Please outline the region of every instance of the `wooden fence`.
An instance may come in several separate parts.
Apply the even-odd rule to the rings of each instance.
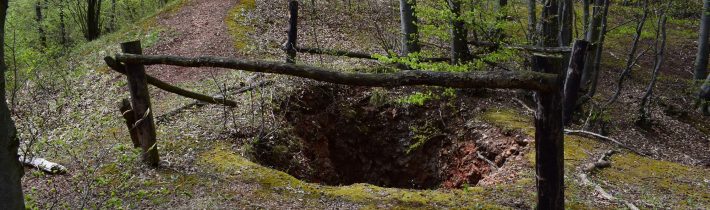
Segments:
[[[567,72],[557,72],[545,73],[526,71],[511,71],[435,72],[414,70],[380,74],[353,72],[342,72],[326,68],[295,64],[296,53],[301,52],[345,56],[358,58],[373,59],[372,55],[344,51],[297,47],[297,25],[298,1],[292,0],[289,2],[290,12],[290,28],[288,34],[288,40],[284,48],[287,53],[286,62],[277,62],[218,57],[182,57],[174,56],[142,55],[139,41],[121,43],[123,53],[104,58],[109,67],[127,76],[131,97],[130,101],[124,100],[120,109],[125,119],[134,145],[142,148],[143,152],[142,157],[144,162],[151,166],[159,166],[159,158],[153,113],[148,87],[149,84],[173,93],[207,102],[229,106],[237,106],[236,102],[191,92],[168,84],[150,76],[145,73],[144,65],[169,65],[187,67],[215,67],[247,71],[288,75],[343,85],[378,87],[419,86],[434,86],[454,88],[474,88],[519,89],[535,91],[541,100],[538,104],[535,116],[536,174],[538,194],[538,208],[563,209],[564,205],[563,122],[563,93],[576,93],[580,74],[583,67],[588,45],[586,41],[577,41],[572,48],[550,48],[518,47],[525,50],[547,53],[562,53],[571,52],[570,64]]]

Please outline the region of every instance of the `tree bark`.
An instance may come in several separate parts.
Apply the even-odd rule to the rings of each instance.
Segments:
[[[119,106],[119,110],[126,123],[127,128],[129,132],[131,140],[133,144],[134,148],[138,148],[141,146],[140,143],[140,138],[138,133],[136,129],[133,128],[136,122],[135,116],[129,100],[127,99],[122,99]]]
[[[573,113],[576,107],[578,95],[580,88],[581,72],[584,67],[587,50],[589,43],[583,40],[577,40],[574,45],[572,54],[568,68],[563,90],[564,94],[564,104],[563,121],[566,125],[570,123],[572,118]]]
[[[534,43],[536,38],[536,34],[537,30],[536,29],[537,21],[537,17],[536,10],[537,12],[536,5],[536,0],[528,0],[528,31],[529,33],[527,38],[530,43]]]
[[[708,56],[710,56],[709,42],[710,34],[710,0],[704,0],[702,19],[701,21],[699,33],[698,48],[694,65],[694,79],[697,81],[701,81],[707,77]]]
[[[603,23],[607,15],[605,11],[608,11],[608,4],[609,0],[594,0],[592,19],[588,28],[586,40],[590,42],[592,54],[587,57],[585,68],[583,72],[581,81],[583,89],[587,91],[587,96],[593,96],[594,92],[592,81],[598,70],[598,65],[601,61],[601,57],[602,51],[604,31]]]
[[[559,10],[558,14],[560,14],[560,19],[559,42],[560,42],[559,46],[568,46],[572,43],[573,35],[573,28],[572,21],[574,6],[572,0],[561,0],[560,5],[558,9]],[[562,60],[568,60],[569,57],[567,57]]]
[[[59,0],[59,6],[60,30],[60,41],[63,47],[68,47],[68,42],[65,23],[65,9],[64,0]]]
[[[601,30],[602,19],[604,18],[603,14],[604,2],[607,0],[594,0],[594,3],[592,7],[592,19],[589,23],[589,27],[587,27],[588,30],[585,39],[590,43],[592,48],[590,50],[593,52],[587,58],[587,63],[591,65],[586,65],[582,74],[582,85],[583,89],[588,90],[588,85],[591,79],[594,70],[594,66],[593,64],[596,59],[596,53],[600,47],[600,43],[599,43],[602,31]]]
[[[4,31],[8,5],[8,0],[0,0],[0,209],[17,209],[15,210],[25,209],[21,181],[24,171],[18,157],[18,152],[19,142],[16,136],[16,129],[6,102],[5,79],[5,74],[7,67],[4,57],[4,47],[5,35]]]
[[[395,73],[376,74],[355,72],[348,73],[317,67],[265,61],[251,61],[220,57],[200,57],[192,58],[172,56],[137,55],[131,54],[119,54],[114,57],[116,61],[131,64],[156,65],[171,65],[187,67],[214,67],[225,68],[256,72],[282,74],[296,76],[326,82],[346,85],[382,87],[413,86],[423,85],[460,88],[488,88],[511,89],[527,89],[548,92],[558,89],[557,75],[526,71],[495,71],[491,72],[475,71],[463,73],[451,72],[436,72],[407,70]]]
[[[451,28],[451,34],[452,38],[451,43],[451,64],[457,64],[469,60],[471,55],[468,46],[468,31],[466,28],[465,23],[461,18],[461,4],[460,0],[447,0],[448,2],[449,8],[453,15],[452,19],[450,20]]]
[[[537,103],[537,111],[535,115],[536,162],[537,204],[537,209],[552,210],[564,209],[564,173],[563,144],[564,140],[562,114],[563,114],[562,97],[562,90],[561,85],[563,78],[562,73],[564,64],[559,59],[534,56],[534,70],[536,71],[558,75],[553,91],[545,92],[536,92],[535,99]],[[560,3],[556,0],[545,0],[541,18],[541,26],[538,35],[541,36],[538,42],[538,46],[551,47],[560,45],[560,39],[558,36],[560,31],[558,8]]]
[[[299,3],[295,0],[290,0],[289,3],[289,25],[287,41],[286,46],[283,46],[287,53],[286,63],[295,63],[297,54],[298,38],[298,17]]]
[[[402,49],[401,56],[406,56],[411,53],[420,52],[418,27],[417,25],[418,21],[415,8],[416,6],[416,0],[400,0],[400,9],[402,37]]]

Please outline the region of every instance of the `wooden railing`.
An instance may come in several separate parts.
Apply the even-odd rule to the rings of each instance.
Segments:
[[[105,59],[107,65],[118,72],[126,74],[131,94],[131,100],[124,100],[120,109],[127,123],[134,145],[143,148],[142,160],[151,166],[159,166],[159,157],[152,108],[147,86],[150,84],[167,91],[188,97],[212,103],[230,106],[238,106],[236,102],[191,92],[168,84],[150,76],[145,73],[144,65],[168,65],[188,67],[216,67],[247,71],[288,75],[337,84],[356,86],[385,87],[414,86],[418,85],[457,88],[476,88],[519,89],[535,91],[539,99],[535,115],[536,167],[536,177],[538,186],[538,203],[544,202],[553,205],[555,209],[563,209],[558,204],[564,200],[563,173],[563,109],[565,120],[569,119],[569,114],[575,103],[564,99],[573,97],[578,91],[579,76],[584,64],[588,43],[584,41],[577,41],[572,48],[544,48],[536,49],[549,53],[560,53],[571,52],[568,72],[555,72],[545,73],[525,71],[492,71],[484,72],[478,71],[461,73],[408,70],[395,73],[379,74],[352,72],[343,72],[326,68],[295,64],[297,52],[301,52],[340,55],[351,57],[371,59],[373,55],[334,50],[327,50],[297,47],[297,25],[298,1],[289,1],[291,17],[288,41],[284,48],[287,53],[286,62],[279,62],[217,57],[189,57],[142,55],[139,41],[121,43],[123,53]],[[536,48],[523,47],[530,51]]]

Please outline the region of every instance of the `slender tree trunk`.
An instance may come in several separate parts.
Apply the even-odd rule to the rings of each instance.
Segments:
[[[586,40],[592,44],[592,53],[587,59],[584,71],[582,73],[582,78],[581,82],[583,89],[586,89],[587,93],[584,97],[584,101],[594,96],[596,89],[596,83],[599,73],[599,69],[601,62],[606,26],[606,22],[610,0],[595,0],[592,19],[590,23],[589,30],[587,34]]]
[[[416,0],[400,0],[401,29],[402,31],[402,56],[406,56],[410,53],[420,52],[419,39],[418,29],[417,22],[418,22],[415,9],[416,5]]]
[[[536,92],[535,99],[538,105],[535,117],[535,122],[536,130],[535,134],[536,142],[536,165],[538,200],[537,209],[551,210],[564,209],[564,201],[563,144],[564,140],[563,129],[563,119],[562,90],[561,85],[563,77],[563,61],[557,58],[553,58],[536,56],[534,59],[534,69],[540,72],[558,74],[558,84],[556,90],[548,93]],[[541,36],[539,40],[538,45],[542,47],[557,47],[560,43],[559,33],[560,29],[560,17],[558,13],[559,4],[557,0],[544,0],[541,21],[541,26],[538,35]]]
[[[637,52],[639,43],[648,15],[650,12],[648,4],[648,0],[644,0],[644,12],[641,18],[637,24],[636,31],[632,44],[631,49],[627,57],[625,68],[619,76],[614,94],[612,96],[607,102],[602,109],[604,109],[608,106],[616,101],[621,93],[623,88],[623,84],[626,78],[630,76],[631,71],[636,63],[638,59]]]
[[[68,47],[68,40],[66,31],[65,14],[64,0],[59,0],[59,6],[60,30],[60,41],[63,47]]]
[[[43,14],[42,12],[43,6],[40,0],[37,0],[35,6],[35,11],[37,27],[39,38],[40,44],[43,49],[47,47],[47,42],[45,30],[43,24]]]
[[[24,171],[18,159],[18,152],[19,142],[16,136],[16,129],[10,115],[10,111],[6,102],[5,81],[5,72],[7,68],[4,58],[4,43],[5,37],[4,29],[8,4],[8,0],[0,0],[0,209],[24,209],[24,198],[20,181]]]
[[[110,18],[109,31],[113,31],[115,30],[117,26],[116,25],[116,0],[111,0],[111,9]]]
[[[451,47],[451,64],[457,64],[469,60],[470,56],[470,52],[468,46],[468,32],[465,26],[465,22],[461,18],[461,4],[460,0],[448,0],[449,7],[453,14],[451,21],[450,19],[451,27],[452,42]]]
[[[652,75],[651,80],[647,88],[645,93],[642,98],[639,107],[639,119],[635,122],[639,125],[646,126],[650,124],[650,119],[647,108],[649,105],[652,94],[662,65],[664,60],[664,53],[666,45],[666,25],[667,17],[665,11],[661,10],[660,18],[658,22],[658,26],[656,39],[656,43],[654,48],[655,54],[654,69]]]
[[[561,0],[560,3],[558,14],[560,14],[560,20],[559,27],[560,25],[559,38],[560,46],[568,46],[572,43],[573,33],[573,26],[572,28],[573,21],[572,21],[574,5],[572,0]],[[568,60],[567,58],[562,60]]]
[[[708,56],[710,55],[709,43],[710,33],[710,0],[704,0],[703,13],[701,22],[700,27],[698,44],[698,48],[694,65],[694,78],[696,81],[700,81],[707,77]]]
[[[528,29],[529,33],[527,38],[530,43],[534,43],[534,42],[536,38],[536,30],[537,20],[536,15],[537,17],[536,10],[536,0],[528,0]]]
[[[85,34],[85,38],[90,41],[99,38],[101,31],[100,24],[101,4],[101,0],[87,0],[87,7],[86,20],[87,30]]]

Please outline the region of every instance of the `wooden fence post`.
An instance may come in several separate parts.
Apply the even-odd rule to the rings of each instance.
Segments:
[[[121,113],[126,122],[127,127],[130,134],[131,140],[134,146],[134,148],[137,148],[141,146],[140,144],[140,140],[136,129],[132,129],[135,123],[135,116],[133,111],[129,100],[127,99],[122,99],[120,103],[119,104],[119,110]]]
[[[298,30],[297,25],[298,27],[298,12],[299,4],[297,0],[289,0],[289,13],[290,15],[289,20],[288,39],[286,45],[284,48],[287,52],[287,56],[286,63],[295,63],[296,59],[297,52],[296,48],[297,46]]]
[[[156,132],[151,105],[146,75],[144,65],[140,64],[126,64],[125,68],[131,95],[131,103],[134,115],[135,122],[133,126],[137,133],[139,138],[140,144],[143,150],[142,158],[145,163],[154,167],[159,165],[159,158],[156,141]],[[142,50],[140,41],[134,41],[130,42],[121,43],[122,52],[129,54],[142,54]]]
[[[581,87],[581,73],[584,68],[586,58],[587,50],[589,42],[584,40],[576,40],[573,46],[569,64],[565,79],[564,86],[563,121],[565,125],[569,124],[572,118],[572,115],[575,109],[579,91],[580,91]]]

